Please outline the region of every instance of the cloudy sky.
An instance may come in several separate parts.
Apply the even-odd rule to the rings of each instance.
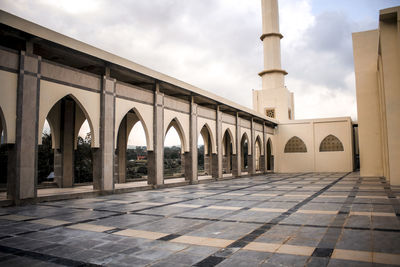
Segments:
[[[262,43],[259,38],[261,34],[261,17],[260,0],[117,0],[1,0],[0,5],[1,9],[49,28],[179,79],[249,107],[252,107],[252,89],[261,89],[261,78],[257,75],[263,68]],[[400,0],[279,0],[281,32],[284,36],[281,44],[283,68],[289,73],[286,77],[286,86],[295,93],[295,115],[297,119],[342,116],[350,116],[356,120],[356,108],[351,33],[377,28],[378,10],[400,4]]]

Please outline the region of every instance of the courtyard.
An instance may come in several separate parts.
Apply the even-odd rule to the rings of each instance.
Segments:
[[[154,190],[117,194],[92,198],[55,201],[17,207],[0,208],[0,266],[8,266],[212,266],[377,266],[400,265],[400,188],[392,188],[382,178],[361,178],[358,173],[307,173],[271,174]]]

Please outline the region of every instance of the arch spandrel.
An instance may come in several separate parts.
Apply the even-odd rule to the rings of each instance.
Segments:
[[[232,145],[232,154],[236,154],[236,128],[235,126],[230,124],[222,123],[222,137],[224,136],[226,131],[228,131],[228,133],[231,139]]]
[[[337,152],[344,151],[344,147],[340,139],[335,136],[331,134],[330,134],[323,139],[320,144],[319,149],[320,152]]]
[[[152,128],[153,122],[153,106],[128,100],[118,98],[116,99],[115,118],[115,140],[114,144],[117,149],[117,141],[119,128],[122,121],[125,116],[129,111],[133,110],[135,114],[141,122],[145,133],[147,150],[149,151],[153,151],[153,126]],[[133,123],[132,127],[135,125]]]
[[[206,130],[207,128],[207,132],[210,138],[211,142],[211,153],[216,153],[216,148],[214,136],[211,127],[207,124],[209,123],[203,123],[199,129],[198,127],[198,135],[203,133],[200,132],[205,128]],[[203,138],[204,140],[204,137]]]
[[[44,123],[50,111],[55,104],[65,96],[71,96],[84,113],[90,127],[92,135],[91,147],[100,147],[99,137],[100,121],[100,94],[68,86],[47,81],[41,80],[40,83],[40,95],[39,118],[38,137],[40,137],[43,130]],[[38,143],[41,144],[41,138],[39,138]]]

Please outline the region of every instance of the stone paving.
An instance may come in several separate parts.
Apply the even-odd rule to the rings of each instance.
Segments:
[[[391,188],[381,178],[360,178],[357,173],[299,173],[295,174],[272,174],[179,187],[112,195],[88,199],[69,200],[0,209],[0,266],[82,266],[95,265],[116,266],[333,266],[379,266],[400,265],[400,190]]]

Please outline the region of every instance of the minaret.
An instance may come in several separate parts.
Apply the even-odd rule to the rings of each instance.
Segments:
[[[294,119],[294,114],[293,93],[290,93],[285,86],[284,77],[287,73],[286,71],[281,68],[281,62],[280,39],[284,37],[279,31],[279,19],[278,0],[261,0],[262,12],[262,34],[260,38],[263,42],[264,64],[264,70],[259,73],[262,78],[262,90],[254,91],[253,94],[253,108],[261,113],[279,120],[283,120]]]

